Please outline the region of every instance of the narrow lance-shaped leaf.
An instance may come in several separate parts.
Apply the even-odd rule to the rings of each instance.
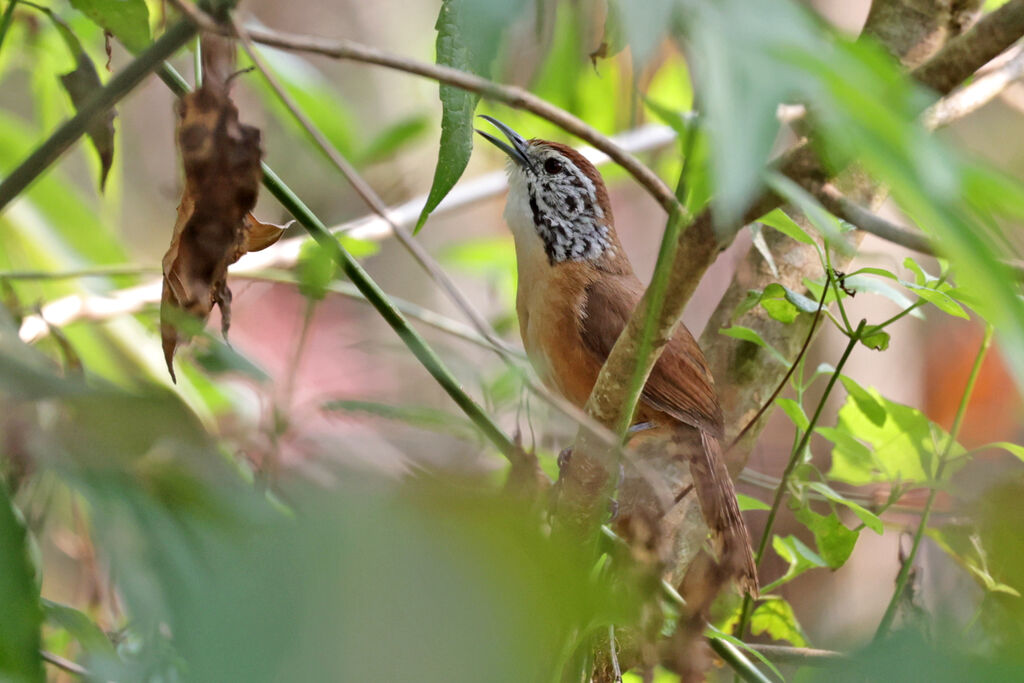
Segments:
[[[75,69],[68,73],[60,76],[60,80],[76,110],[81,108],[95,92],[101,89],[102,85],[93,62],[84,49],[81,43],[66,22],[48,9],[39,8],[47,14],[60,34],[76,63]],[[100,163],[100,190],[103,191],[109,171],[112,165],[114,152],[114,120],[116,113],[114,109],[110,109],[103,115],[96,118],[86,131],[99,157]]]
[[[426,221],[429,215],[453,187],[467,166],[472,149],[473,124],[472,118],[480,96],[449,85],[440,84],[440,97],[442,104],[441,136],[438,161],[430,191],[425,205],[418,219],[414,232],[418,232]],[[456,6],[459,0],[444,0],[435,27],[438,33],[436,42],[437,64],[472,71],[469,50],[461,34],[461,25],[458,20]]]
[[[498,2],[487,0],[444,0],[435,26],[437,31],[436,60],[438,64],[452,67],[484,76],[489,76],[490,68],[497,54],[503,32],[521,11],[525,4],[523,0],[505,0]],[[468,163],[473,143],[473,115],[480,96],[451,86],[440,84],[440,97],[442,104],[442,127],[438,161],[428,198],[413,232],[418,232],[432,212],[460,178]]]

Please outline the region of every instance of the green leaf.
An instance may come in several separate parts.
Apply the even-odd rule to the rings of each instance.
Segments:
[[[997,448],[1005,450],[1024,462],[1024,446],[1009,442],[996,442],[987,444],[975,450],[981,450],[991,448]]]
[[[769,510],[771,509],[769,505],[757,499],[747,495],[739,493],[737,493],[737,500],[741,511],[756,511]]]
[[[751,615],[750,625],[751,631],[754,635],[766,634],[775,640],[782,640],[787,641],[798,647],[806,647],[808,642],[790,604],[782,598],[772,597],[761,602]]]
[[[860,338],[860,343],[873,350],[883,351],[887,349],[889,345],[891,337],[888,333],[880,330],[863,334]]]
[[[855,485],[862,485],[874,482],[932,483],[939,453],[949,436],[917,409],[888,400],[872,388],[862,392],[852,391],[839,411],[836,429],[818,428],[818,432],[834,443],[829,478]],[[954,444],[950,450],[950,457],[955,457],[965,452],[962,446]],[[947,466],[944,476],[949,476],[956,466]],[[884,419],[879,421],[878,406],[884,411]]]
[[[296,268],[296,274],[300,292],[309,299],[320,301],[326,296],[327,288],[337,275],[337,265],[329,252],[312,239],[302,243]]]
[[[767,350],[774,359],[786,366],[789,365],[788,361],[758,333],[754,330],[744,326],[736,325],[732,325],[731,327],[720,330],[720,334],[737,339],[755,344]]]
[[[437,64],[472,72],[482,76],[489,76],[491,65],[500,45],[502,35],[523,7],[523,0],[511,0],[507,2],[491,2],[487,0],[443,0],[437,21],[436,60]],[[441,136],[438,160],[428,198],[415,226],[414,234],[420,230],[431,213],[454,186],[467,166],[473,147],[473,116],[480,96],[449,85],[440,84],[440,97],[442,104]]]
[[[806,507],[794,511],[795,517],[809,529],[814,535],[817,548],[820,555],[829,568],[836,569],[842,566],[847,560],[852,552],[858,537],[858,532],[848,529],[834,512],[826,516],[821,515]]]
[[[247,357],[225,342],[210,335],[204,335],[203,341],[195,344],[192,354],[193,361],[206,372],[213,375],[219,375],[228,373],[242,375],[258,382],[267,382],[271,378],[264,370]]]
[[[827,485],[821,482],[809,482],[806,487],[819,493],[827,499],[833,502],[844,506],[851,510],[866,526],[880,535],[883,533],[884,529],[881,519],[873,513],[857,503],[848,499]]]
[[[776,209],[758,219],[758,221],[773,228],[799,242],[810,245],[816,245],[814,239],[798,224],[781,209]]]
[[[875,397],[849,376],[841,375],[840,380],[849,395],[856,403],[860,411],[876,426],[882,426],[886,418],[886,410],[882,403],[875,399]]]
[[[143,50],[150,42],[149,19],[148,9],[145,0],[70,0],[72,6],[81,12],[103,29],[111,33],[133,53]]]
[[[778,398],[776,403],[787,415],[796,427],[802,431],[806,431],[809,426],[809,420],[801,404],[794,400],[789,398]]]
[[[801,574],[811,569],[824,567],[828,566],[824,559],[796,537],[791,535],[784,538],[776,535],[773,539],[772,544],[775,551],[789,566],[783,576],[762,588],[762,593],[767,594]]]
[[[49,625],[64,629],[75,638],[87,654],[104,656],[113,658],[117,656],[113,645],[105,633],[94,621],[81,611],[70,606],[43,599],[42,604],[46,621]]]
[[[479,441],[479,432],[469,420],[445,411],[425,406],[408,405],[404,406],[361,400],[332,400],[323,405],[324,410],[351,413],[361,413],[405,423],[411,426],[427,430],[456,436],[461,438],[475,441]]]
[[[5,483],[0,481],[0,563],[0,603],[3,607],[3,616],[0,620],[0,679],[14,683],[41,682],[45,679],[39,654],[41,643],[40,630],[43,616],[39,600],[39,593],[28,551],[27,532],[9,497]]]
[[[916,294],[949,315],[965,319],[969,319],[969,317],[962,307],[955,300],[945,293],[929,287],[916,285],[908,283],[903,283]]]
[[[928,273],[918,264],[914,258],[909,256],[904,259],[903,265],[914,273],[915,279],[915,284],[919,286],[926,286],[938,281],[938,279]]]
[[[388,126],[374,136],[357,155],[357,160],[361,163],[371,163],[386,159],[396,152],[424,135],[429,128],[430,122],[427,116],[421,115],[414,115],[402,119]]]
[[[865,292],[882,296],[888,299],[904,310],[912,307],[914,302],[901,292],[876,278],[858,274],[851,274],[846,276],[843,283],[845,287],[858,293]],[[916,306],[908,315],[922,320],[924,316]],[[881,269],[865,268],[858,272],[880,271]],[[891,279],[897,279],[894,275]]]

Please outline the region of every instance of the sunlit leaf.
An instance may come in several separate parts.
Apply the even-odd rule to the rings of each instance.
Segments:
[[[781,537],[776,535],[773,539],[772,544],[775,551],[788,565],[786,572],[779,578],[762,588],[762,593],[768,593],[780,586],[790,581],[808,570],[828,566],[824,559],[794,536]]]
[[[761,511],[770,510],[770,506],[767,504],[753,497],[738,493],[737,496],[737,500],[741,511]]]
[[[847,560],[852,552],[858,538],[859,534],[845,526],[834,512],[826,516],[817,513],[807,507],[803,507],[794,511],[795,517],[809,529],[814,535],[818,553],[828,566],[833,569],[841,567]]]
[[[751,615],[750,624],[751,632],[755,635],[766,634],[773,639],[787,641],[798,647],[806,647],[808,642],[790,604],[782,598],[772,597],[761,602]]]
[[[944,448],[949,436],[917,409],[885,399],[873,387],[861,392],[854,389],[840,410],[836,428],[817,428],[818,432],[834,443],[830,478],[856,485],[861,485],[876,481],[919,483],[931,482],[940,450]],[[954,444],[950,451],[952,457],[964,453],[962,446]],[[955,467],[947,467],[944,475],[948,476]],[[879,419],[879,406],[884,413],[884,419]]]

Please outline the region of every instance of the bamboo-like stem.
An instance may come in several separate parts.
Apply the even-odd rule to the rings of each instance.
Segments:
[[[948,439],[938,460],[933,485],[926,502],[913,539],[911,550],[903,562],[895,582],[895,589],[874,636],[874,641],[879,641],[887,635],[895,618],[897,609],[905,589],[922,540],[928,525],[932,508],[940,488],[938,484],[949,461],[949,454],[959,434],[965,414],[985,357],[991,344],[994,328],[989,324],[985,330],[982,342],[976,356],[960,401]]]
[[[63,124],[0,183],[0,212],[46,170],[86,132],[92,124],[139,84],[147,75],[157,69],[180,48],[195,36],[195,26],[187,20],[182,20],[169,27],[165,33],[108,82],[106,86],[94,93],[82,106],[74,116]]]

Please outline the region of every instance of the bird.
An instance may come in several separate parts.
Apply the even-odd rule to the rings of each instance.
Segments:
[[[503,216],[513,236],[518,272],[516,307],[524,349],[538,375],[547,386],[581,408],[586,404],[603,364],[645,291],[617,235],[607,189],[597,169],[575,149],[552,140],[526,139],[495,118],[482,115],[506,137],[506,141],[477,128],[477,132],[508,155],[509,189]],[[711,535],[717,579],[710,582],[712,594],[731,579],[752,596],[757,594],[757,573],[748,533],[724,459],[721,444],[724,437],[723,415],[704,355],[690,332],[680,323],[657,361],[643,390],[634,424],[647,426],[667,437],[656,442],[673,452],[651,461],[678,468],[680,461],[688,463],[700,508]],[[639,500],[622,510],[623,488],[629,486],[629,478],[620,487],[619,519],[640,516],[650,525],[657,525],[670,506]],[[644,475],[632,479],[634,498],[638,484],[651,475],[649,466]]]

